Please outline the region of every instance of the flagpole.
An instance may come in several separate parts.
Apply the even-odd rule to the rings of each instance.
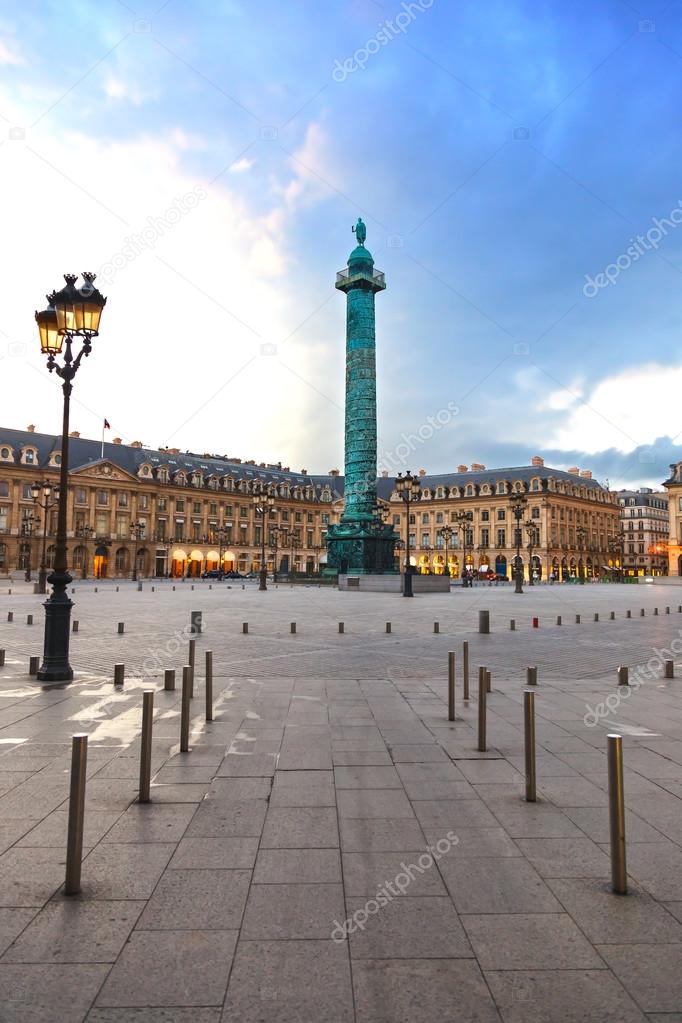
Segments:
[[[102,460],[104,456],[104,436],[105,428],[103,424],[102,433],[101,456]]]

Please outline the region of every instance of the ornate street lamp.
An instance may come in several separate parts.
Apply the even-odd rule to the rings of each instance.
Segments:
[[[273,582],[277,584],[277,556],[279,548],[279,536],[287,532],[286,528],[282,526],[273,524],[268,526],[268,540],[269,548],[273,556]]]
[[[222,525],[212,530],[212,543],[217,537],[219,549],[219,579],[223,580],[224,570],[223,554],[228,544],[228,538],[231,532],[228,526]]]
[[[532,519],[528,519],[524,524],[524,528],[525,528],[529,538],[529,542],[527,546],[529,561],[529,573],[528,586],[534,586],[533,571],[533,551],[535,547],[535,542],[537,535],[537,527],[536,522]]]
[[[267,522],[270,510],[274,505],[274,497],[266,495],[263,488],[261,488],[260,494],[254,495],[253,500],[255,514],[261,519],[261,556],[259,576],[259,590],[263,591],[267,590],[267,573],[266,556],[265,552],[266,548],[266,534]]]
[[[624,554],[625,533],[621,530],[608,538],[607,543],[609,553],[617,559],[616,569],[618,583],[622,582]]]
[[[41,560],[39,571],[39,593],[46,594],[47,571],[46,564],[46,543],[49,520],[49,513],[56,503],[59,496],[59,486],[54,486],[48,479],[41,482],[37,481],[31,486],[31,493],[34,505],[43,510],[43,530]],[[39,500],[42,494],[43,500]]]
[[[75,533],[76,537],[84,540],[85,542],[83,546],[84,553],[83,564],[81,570],[81,576],[83,580],[87,579],[87,541],[94,539],[95,529],[88,525],[82,525],[77,527]]]
[[[473,521],[473,511],[460,511],[455,514],[456,529],[459,537],[461,534],[461,546],[463,553],[463,557],[461,575],[463,588],[467,586],[467,567],[466,563],[467,545],[467,537]]]
[[[412,476],[409,470],[404,474],[399,473],[395,481],[395,489],[399,496],[406,503],[406,518],[407,522],[405,550],[406,554],[403,593],[404,597],[413,597],[412,582],[412,568],[410,562],[410,503],[419,499],[421,485],[419,479]]]
[[[439,535],[443,538],[445,546],[445,566],[444,573],[446,576],[450,576],[448,553],[449,553],[449,544],[452,538],[454,531],[449,525],[444,525],[439,531]]]
[[[23,565],[25,572],[25,581],[30,583],[31,579],[32,543],[34,531],[38,524],[38,517],[32,513],[24,516],[21,522],[21,536],[25,539],[28,552],[25,565]]]
[[[137,581],[138,577],[138,544],[144,537],[146,526],[144,522],[139,521],[131,523],[130,528],[131,539],[135,542],[133,561],[132,581]]]
[[[37,674],[38,680],[50,683],[70,682],[74,677],[69,661],[70,614],[73,604],[66,592],[72,578],[67,569],[67,511],[69,452],[69,418],[72,383],[83,358],[90,354],[92,338],[98,335],[101,315],[106,299],[94,285],[95,275],[84,273],[82,286],[76,288],[76,275],[65,275],[66,286],[59,291],[47,296],[49,305],[44,311],[35,313],[42,351],[47,357],[47,367],[50,372],[56,371],[62,380],[63,402],[63,414],[56,550],[53,570],[47,580],[52,586],[52,593],[45,603],[45,626],[43,662]],[[76,338],[83,339],[80,351],[74,357],[73,348]],[[60,355],[63,363],[56,362]]]
[[[515,530],[515,543],[516,547],[515,570],[515,593],[519,594],[523,592],[523,570],[522,561],[520,553],[522,538],[521,520],[523,517],[527,502],[527,498],[522,494],[516,494],[511,499],[510,506],[516,523]]]
[[[586,528],[582,526],[578,526],[576,529],[576,535],[579,553],[579,583],[584,585],[585,579],[585,568],[582,557],[582,553],[584,549],[584,542],[588,532]]]

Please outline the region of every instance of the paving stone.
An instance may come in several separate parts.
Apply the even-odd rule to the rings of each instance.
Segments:
[[[99,964],[0,964],[0,989],[2,993],[2,1023],[81,1023],[107,974],[110,966]]]
[[[177,842],[183,835],[194,813],[194,806],[172,806],[151,803],[147,804],[133,804],[124,813],[118,817],[115,824],[105,835],[103,840],[107,843],[140,843]],[[88,817],[86,814],[86,834]]]
[[[174,846],[168,843],[120,844],[100,843],[84,858],[82,866],[82,886],[84,895],[91,899],[117,899],[134,900],[149,899],[174,850]]]
[[[359,959],[353,962],[353,981],[357,1019],[363,1023],[441,1023],[455,1019],[472,1023],[499,1023],[499,1016],[477,963],[469,959],[403,959]]]
[[[682,972],[679,965],[682,960],[682,946],[678,944],[656,944],[653,949],[649,944],[631,944],[627,945],[599,945],[598,949],[610,968],[644,1012],[674,1013],[679,1011],[682,1001]]]
[[[343,887],[339,884],[253,884],[249,893],[241,932],[243,940],[300,939],[330,939],[335,920],[341,921],[345,918],[344,908]]]
[[[608,807],[597,807],[565,808],[565,815],[571,820],[595,843],[608,844],[610,840]],[[626,810],[625,817],[625,827],[628,846],[634,842],[650,842],[665,841],[664,836],[655,828],[633,813]]]
[[[427,744],[394,745],[389,748],[390,754],[395,764],[410,763],[445,762],[449,759],[441,747],[435,743],[425,743]]]
[[[682,849],[671,843],[642,843],[629,845],[626,852],[628,873],[634,877],[655,898],[662,901],[671,901],[682,900]],[[609,851],[604,846],[604,852]]]
[[[340,858],[338,849],[313,848],[307,849],[270,849],[264,848],[259,851],[253,878],[254,883],[264,884],[311,883],[341,883],[342,879]]]
[[[603,960],[567,914],[511,914],[463,915],[461,919],[482,970],[558,970],[597,969],[604,968]]]
[[[598,846],[588,838],[534,838],[532,839],[517,839],[517,845],[523,854],[543,877],[591,877],[606,878],[610,876],[610,860]]]
[[[223,1015],[223,1023],[263,1023],[271,1020],[280,1023],[301,1023],[306,1020],[322,1023],[354,1023],[353,999],[347,951],[343,946],[328,940],[302,940],[298,941],[241,941],[235,958]]]
[[[180,841],[168,867],[172,869],[251,869],[255,863],[258,846],[258,837],[185,837]]]
[[[413,818],[414,814],[411,804],[402,790],[384,789],[374,790],[337,790],[337,803],[339,818],[346,818],[370,819],[375,818]]]
[[[118,901],[103,901],[91,902],[62,898],[44,906],[4,955],[3,962],[29,963],[103,963],[115,961],[144,907],[144,902]]]
[[[456,763],[464,778],[471,782],[478,783],[512,783],[519,784],[522,775],[506,760],[490,760],[457,760]]]
[[[20,849],[16,846],[0,856],[0,907],[40,907],[53,895],[64,882],[65,872],[65,851],[51,848],[40,848]]]
[[[330,770],[333,765],[331,752],[327,750],[302,750],[297,752],[288,751],[281,754],[278,759],[277,766],[277,771],[320,770]]]
[[[214,778],[207,790],[206,799],[216,799],[226,802],[241,802],[259,799],[269,799],[272,787],[272,778]]]
[[[268,810],[261,841],[261,848],[326,848],[339,846],[339,837],[336,811],[332,808],[321,807],[305,808],[290,808],[272,807]]]
[[[572,969],[539,971],[486,971],[485,978],[506,1023],[646,1023],[647,1018],[611,973],[604,970],[582,970]],[[674,1023],[667,1016],[666,1023]]]
[[[521,853],[514,841],[510,839],[504,829],[499,828],[458,828],[455,836],[458,841],[452,842],[446,838],[445,839],[449,846],[444,856],[448,857],[480,859],[486,857],[520,857]],[[444,839],[441,829],[424,827],[427,843],[434,846]]]
[[[610,943],[619,944],[645,942],[652,944],[682,942],[682,928],[670,913],[647,894],[633,884],[629,884],[627,897],[615,897],[608,881],[585,879],[573,880],[563,879],[549,880],[548,885],[566,910],[593,944]]]
[[[339,766],[334,769],[334,777],[336,789],[402,789],[402,782],[394,767],[376,766]]]
[[[513,808],[495,809],[495,816],[511,838],[581,838],[583,834],[581,830],[568,816],[568,811],[559,811],[549,805],[539,806],[525,803],[519,809]]]
[[[342,859],[345,896],[373,896],[388,882],[388,890],[392,897],[400,897],[401,892],[411,897],[447,894],[433,857],[423,848],[404,852],[372,852],[344,853]],[[401,887],[395,887],[396,877]],[[423,864],[419,862],[421,856],[425,857]],[[431,860],[431,866],[422,867]]]
[[[97,1006],[173,1006],[222,1006],[237,939],[237,932],[214,930],[146,931],[138,930],[133,932],[121,955],[111,971],[97,1000]]]
[[[275,774],[276,762],[276,756],[269,754],[234,754],[230,753],[224,758],[215,775],[222,777],[271,777]]]
[[[556,913],[561,911],[561,906],[533,867],[524,858],[514,857],[470,859],[444,856],[438,864],[458,913],[464,914],[499,913]]]
[[[413,819],[401,818],[397,819],[341,819],[339,823],[341,840],[341,847],[344,852],[383,851],[407,851],[417,848],[426,848],[426,839],[422,830],[417,821]]]
[[[381,907],[376,900],[364,900],[360,898],[346,898],[348,917],[353,921],[350,933],[351,959],[403,958],[438,959],[469,957],[473,955],[469,943],[450,899],[445,897],[405,897],[396,899]]]
[[[444,834],[449,830],[457,831],[457,827],[495,827],[499,823],[490,811],[481,801],[464,799],[466,800],[422,800],[413,802],[414,811],[422,826],[434,829],[442,828]]]
[[[205,1008],[193,1007],[191,1008],[145,1008],[103,1009],[95,1008],[91,1010],[86,1019],[86,1023],[220,1023],[221,1013],[221,1008]]]
[[[225,930],[237,930],[240,925],[251,877],[250,870],[175,869],[167,871],[159,881],[140,918],[139,929],[146,930],[212,929]]]
[[[68,817],[68,811],[57,810],[48,815],[43,821],[31,828],[17,844],[17,848],[30,847],[56,847],[66,849]],[[84,832],[83,843],[85,848],[90,848],[103,838],[121,816],[117,812],[111,813],[94,811],[84,816]]]
[[[14,909],[0,909],[0,956],[21,933],[34,917],[38,911],[37,908],[16,908]]]
[[[204,801],[197,809],[185,833],[186,837],[260,837],[267,806],[266,800],[249,800],[241,802],[233,802],[214,799]]]

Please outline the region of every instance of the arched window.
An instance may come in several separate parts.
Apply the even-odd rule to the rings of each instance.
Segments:
[[[0,449],[0,460],[5,461],[13,461],[13,456],[12,449],[6,446],[2,446]]]

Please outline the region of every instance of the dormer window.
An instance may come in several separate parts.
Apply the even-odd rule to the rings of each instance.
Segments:
[[[0,460],[5,461],[13,461],[13,454],[12,449],[6,446],[2,446],[0,449]]]
[[[37,450],[34,448],[23,448],[21,458],[22,464],[32,465],[37,463]]]
[[[167,484],[169,481],[169,470],[165,467],[160,467],[158,470],[158,478],[161,483]]]

